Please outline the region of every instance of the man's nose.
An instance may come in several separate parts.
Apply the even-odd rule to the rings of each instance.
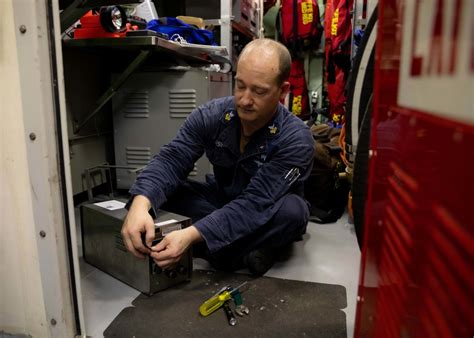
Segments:
[[[249,90],[245,90],[242,94],[241,100],[240,100],[242,105],[247,106],[249,106],[253,104],[253,98],[251,93]]]

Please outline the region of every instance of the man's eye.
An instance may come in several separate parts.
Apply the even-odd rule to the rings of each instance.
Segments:
[[[268,92],[265,90],[255,90],[255,93],[258,95],[264,95]]]

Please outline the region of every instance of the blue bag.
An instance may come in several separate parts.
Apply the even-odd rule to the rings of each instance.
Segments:
[[[177,18],[169,17],[164,18],[160,18],[157,20],[153,20],[149,21],[147,25],[147,29],[155,31],[161,33],[167,34],[170,40],[174,40],[178,35],[185,39],[188,43],[208,45],[216,45],[214,40],[214,36],[212,32],[204,29],[198,29],[191,25],[187,24]]]

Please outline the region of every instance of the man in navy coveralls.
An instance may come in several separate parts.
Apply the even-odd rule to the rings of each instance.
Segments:
[[[196,252],[210,261],[216,268],[231,270],[246,267],[255,275],[264,274],[273,264],[277,252],[299,238],[305,233],[309,215],[308,204],[303,196],[303,182],[310,174],[313,155],[313,139],[308,127],[278,102],[286,96],[289,89],[288,79],[291,63],[290,53],[281,43],[268,39],[257,39],[248,44],[241,53],[237,67],[234,96],[213,100],[193,111],[172,141],[161,149],[139,176],[130,191],[132,198],[127,205],[129,212],[122,228],[122,235],[129,251],[137,257],[151,256],[160,267],[167,268],[176,264],[187,249],[193,244]],[[159,208],[187,216],[192,219],[192,226],[172,232],[154,247],[148,248],[142,243],[141,234],[145,233],[145,242],[150,247],[154,234],[154,222],[149,212]],[[194,165],[204,152],[213,166],[214,175],[207,175],[205,183],[186,180]]]

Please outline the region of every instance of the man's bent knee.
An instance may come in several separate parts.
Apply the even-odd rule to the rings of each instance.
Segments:
[[[309,210],[307,204],[305,200],[299,196],[294,194],[289,194],[284,197],[280,208],[277,212],[274,217],[274,221],[278,223],[284,223],[304,225],[308,224],[309,214]]]
[[[302,236],[305,232],[309,217],[309,210],[306,201],[298,195],[292,194],[284,196],[282,201],[281,206],[272,219],[272,227],[279,228],[280,235],[278,236],[281,242],[278,244],[281,245],[296,240]]]

